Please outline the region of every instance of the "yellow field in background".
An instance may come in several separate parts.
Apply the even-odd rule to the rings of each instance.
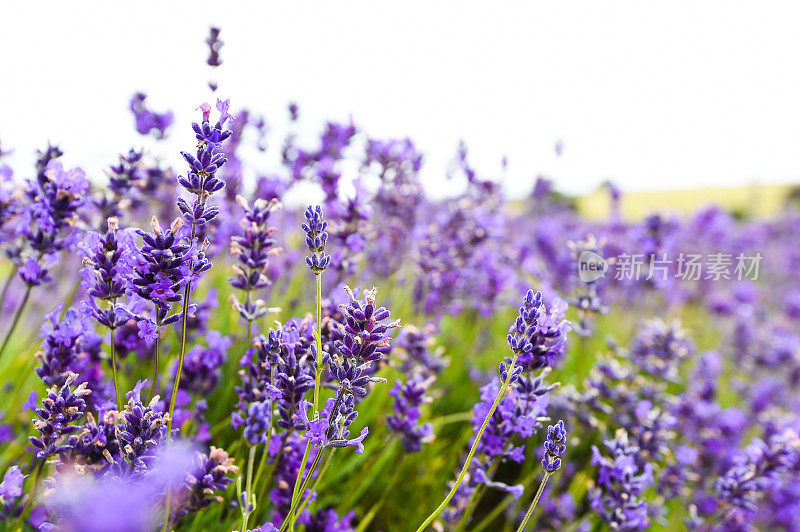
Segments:
[[[786,205],[792,192],[798,189],[800,185],[772,185],[754,184],[754,185],[735,187],[715,187],[675,190],[624,193],[621,199],[621,210],[626,219],[637,220],[654,211],[673,211],[688,214],[707,204],[716,203],[733,213],[751,217],[766,217],[780,212]],[[592,193],[575,198],[575,206],[581,214],[592,219],[602,219],[608,216],[610,207],[609,196],[604,187]]]

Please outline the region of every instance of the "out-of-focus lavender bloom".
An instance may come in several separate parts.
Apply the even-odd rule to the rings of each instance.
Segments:
[[[222,63],[219,53],[224,43],[219,37],[220,33],[220,28],[213,26],[209,28],[209,35],[206,41],[209,47],[209,56],[207,60],[207,65],[214,67],[219,67]]]
[[[355,512],[351,511],[341,517],[337,514],[335,510],[331,509],[322,509],[312,516],[305,529],[311,532],[351,532],[354,528],[352,523],[356,516]],[[266,529],[264,532],[268,532]]]
[[[82,169],[65,170],[61,163],[51,158],[60,155],[60,151],[49,151],[40,155],[39,164],[47,165],[35,181],[29,181],[26,189],[27,203],[21,215],[17,231],[24,241],[24,245],[11,250],[12,259],[20,266],[19,275],[28,286],[35,286],[49,281],[48,269],[55,260],[55,254],[64,249],[72,249],[78,234],[73,230],[79,219],[80,210],[85,203],[90,186]]]
[[[221,335],[218,331],[210,331],[206,337],[207,347],[200,345],[195,345],[186,352],[184,362],[180,387],[185,390],[204,398],[215,389],[220,380],[220,368],[227,358],[227,353],[232,343],[230,337]]]
[[[715,488],[717,496],[726,506],[724,510],[724,522],[731,526],[740,526],[754,518],[757,505],[760,499],[779,489],[784,483],[784,475],[800,463],[800,438],[794,430],[789,429],[772,435],[768,441],[756,439],[733,458],[733,465],[716,481]]]
[[[138,382],[133,390],[127,393],[128,402],[123,411],[119,413],[119,421],[116,428],[116,436],[118,440],[122,460],[114,465],[127,475],[146,475],[155,458],[158,447],[166,439],[167,427],[167,415],[154,409],[159,400],[159,396],[154,396],[148,405],[143,404],[141,397],[141,391],[148,383],[147,379]]]
[[[46,316],[40,333],[43,339],[41,350],[36,353],[36,357],[42,365],[33,370],[46,386],[54,386],[61,388],[75,369],[78,357],[87,357],[85,341],[91,342],[91,332],[89,325],[75,309],[71,308],[64,313],[64,318],[58,321],[58,315],[63,308],[63,304]]]
[[[214,503],[220,503],[224,500],[217,492],[224,492],[226,488],[234,480],[228,475],[234,475],[238,472],[238,468],[225,450],[211,446],[208,454],[197,452],[194,465],[190,471],[186,480],[188,487],[187,501],[179,508],[174,517],[176,521],[188,514],[199,511]]]
[[[167,130],[174,121],[174,114],[170,111],[159,113],[152,111],[145,103],[147,96],[143,93],[139,92],[134,94],[129,103],[129,107],[134,115],[136,131],[142,135],[147,135],[152,133],[155,138],[162,139],[166,137]]]
[[[143,201],[138,186],[143,180],[144,174],[142,162],[143,152],[130,149],[127,154],[120,154],[118,163],[110,166],[108,189],[96,193],[91,200],[100,213],[102,221],[111,217],[122,218],[129,209],[136,209]]]
[[[412,325],[406,325],[398,335],[396,343],[399,350],[392,358],[400,360],[399,367],[403,373],[409,374],[416,370],[428,375],[435,375],[440,373],[446,365],[446,361],[441,354],[441,349],[433,349],[434,337],[438,330],[436,323],[428,323],[423,328],[418,328]]]
[[[648,508],[646,500],[642,496],[647,488],[653,483],[653,470],[649,462],[640,467],[636,461],[637,448],[629,445],[625,431],[619,431],[614,440],[604,442],[611,458],[602,455],[596,446],[592,447],[592,465],[598,466],[596,485],[590,495],[590,506],[615,530],[643,530],[649,526]]]
[[[276,200],[270,201],[256,200],[252,207],[239,195],[237,199],[245,212],[242,222],[243,235],[231,236],[230,247],[231,254],[235,256],[239,264],[233,267],[235,276],[228,279],[231,285],[245,293],[244,302],[234,299],[234,307],[250,328],[251,323],[265,315],[269,310],[261,300],[252,298],[252,292],[269,286],[270,281],[266,274],[269,263],[269,257],[280,252],[272,235],[277,229],[270,226],[269,217],[273,210],[280,208],[280,203]]]
[[[71,386],[78,376],[73,373],[68,376],[60,389],[56,386],[51,387],[40,406],[34,411],[39,419],[33,419],[33,425],[39,432],[41,436],[28,438],[35,449],[36,458],[42,460],[65,453],[71,449],[70,442],[65,441],[66,437],[78,431],[79,426],[71,424],[84,414],[85,404],[84,397],[92,392],[86,388],[86,383],[81,383],[72,391]]]
[[[12,466],[6,471],[0,486],[0,519],[5,520],[9,520],[18,517],[25,507],[20,499],[23,495],[23,484],[26,477],[22,472],[18,466]]]
[[[420,407],[432,399],[424,395],[433,381],[432,377],[426,378],[421,375],[416,375],[404,383],[398,379],[394,387],[390,390],[389,394],[394,397],[394,413],[387,416],[387,425],[390,430],[400,436],[405,451],[411,453],[420,451],[424,443],[430,442],[433,438],[433,432],[431,423],[420,425],[418,423],[421,416]]]
[[[678,366],[682,360],[693,353],[693,345],[677,322],[666,324],[660,320],[652,320],[640,328],[630,346],[630,358],[635,365],[648,374],[666,380],[673,381],[677,379]]]
[[[102,532],[112,530],[123,532],[140,532],[153,529],[159,518],[167,488],[182,485],[190,474],[196,451],[184,445],[174,445],[167,449],[162,448],[152,455],[151,468],[142,476],[107,474],[97,477],[90,475],[65,472],[56,475],[46,502],[47,511],[53,519],[50,530],[54,529],[72,531]],[[176,489],[174,493],[184,495],[184,491]],[[121,507],[127,508],[125,512],[119,512]]]

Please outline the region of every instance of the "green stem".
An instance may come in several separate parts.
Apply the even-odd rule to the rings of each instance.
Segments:
[[[188,305],[191,287],[191,280],[186,285],[184,292],[183,302],[182,327],[179,357],[175,380],[172,391],[168,414],[166,442],[168,447],[171,443],[173,416],[175,404],[179,387],[185,353],[187,330]],[[162,532],[167,532],[169,523],[171,500],[171,485],[167,492],[167,497],[165,505],[165,514]]]
[[[472,515],[476,509],[486,489],[486,484],[479,484],[473,492],[468,500],[467,505],[456,527],[455,532],[461,532],[466,528]],[[492,480],[502,460],[496,459],[492,464],[486,473],[487,479]],[[504,445],[501,456],[505,454],[511,442],[509,441]]]
[[[30,296],[32,286],[27,286],[24,296],[17,309],[12,320],[11,325],[0,348],[0,360],[2,356],[15,329],[18,323]]]
[[[463,466],[456,480],[448,494],[442,502],[428,517],[418,528],[416,532],[421,532],[434,521],[439,514],[445,509],[456,492],[463,480],[471,463],[482,436],[488,426],[489,422],[495,411],[509,384],[515,365],[517,354],[515,353],[512,359],[508,372],[508,376],[501,386],[491,408],[487,414],[477,434]]]
[[[323,453],[321,448],[317,453],[309,469],[309,470],[302,483],[299,487],[297,501],[292,504],[289,514],[280,528],[280,532],[286,530],[287,526],[293,528],[295,524],[297,511],[302,495],[305,491],[312,476],[316,468],[320,463]],[[302,478],[302,467],[301,472],[298,476],[298,478]]]
[[[297,516],[301,515],[306,506],[309,502],[314,492],[316,492],[321,480],[328,468],[331,462],[336,450],[334,447],[329,454],[327,459],[315,481],[309,493],[303,501],[295,513]]]
[[[246,488],[244,500],[244,505],[242,509],[242,523],[241,532],[246,532],[248,520],[251,512],[250,511],[249,506],[252,495],[251,486],[252,488],[252,476],[255,456],[257,448],[257,445],[251,445],[249,451],[246,481]]]
[[[151,386],[149,396],[151,400],[155,395],[158,386],[159,368],[159,363],[161,343],[161,327],[157,321],[156,330],[157,335],[154,341],[154,356],[153,373]]]
[[[513,495],[509,495],[499,503],[495,505],[491,512],[475,526],[471,528],[471,532],[481,532],[489,526],[506,508],[517,500]],[[535,471],[524,478],[520,484],[527,485],[535,478]]]
[[[369,510],[363,519],[359,523],[356,532],[363,532],[369,525],[374,517],[381,508],[385,502],[387,497],[394,487],[399,477],[402,470],[403,461],[407,455],[405,455],[402,461],[396,466],[395,471],[386,486],[380,498]]]
[[[554,473],[546,472],[541,482],[537,492],[530,506],[516,532],[523,532],[533,512],[536,507],[546,485],[550,477]]]
[[[110,332],[111,337],[110,340],[110,344],[112,367],[112,374],[114,383],[116,399],[118,408],[118,411],[122,411],[123,406],[122,404],[119,385],[117,369],[117,360],[115,346],[115,329],[111,327]]]
[[[316,372],[314,392],[314,401],[313,403],[315,415],[319,413],[319,399],[321,383],[321,377],[323,369],[322,364],[321,329],[321,310],[322,286],[321,282],[322,276],[321,272],[315,274],[316,280],[316,323],[317,327],[316,334]]]
[[[12,267],[0,293],[0,308],[1,310],[5,300],[6,296],[10,286],[18,270],[19,266],[15,264]]]
[[[293,492],[292,502],[289,513],[281,526],[281,530],[285,530],[287,523],[292,531],[295,523],[295,517],[294,512],[299,504],[305,489],[319,462],[323,453],[318,451],[306,477],[303,480],[303,475],[305,471],[305,467],[310,450],[311,445],[310,440],[307,444],[295,484]],[[339,407],[344,396],[345,391],[344,388],[340,388],[329,417],[329,426],[333,424],[338,414]]]

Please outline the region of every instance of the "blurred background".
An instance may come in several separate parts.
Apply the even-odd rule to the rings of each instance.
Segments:
[[[67,165],[81,165],[96,179],[122,148],[149,142],[136,134],[128,104],[134,88],[148,94],[148,106],[176,114],[173,129],[185,130],[198,104],[212,97],[207,84],[212,76],[219,86],[218,95],[263,114],[272,132],[284,131],[288,120],[286,106],[291,100],[300,104],[299,137],[316,135],[325,120],[348,120],[376,137],[412,137],[425,158],[421,179],[433,197],[462,192],[464,183],[446,180],[447,169],[461,139],[469,145],[472,164],[488,177],[504,183],[508,197],[526,197],[539,174],[554,180],[557,190],[578,197],[578,207],[589,216],[602,216],[608,204],[598,188],[609,179],[626,192],[622,212],[637,218],[656,206],[688,211],[712,199],[736,211],[754,206],[773,213],[800,179],[800,74],[795,67],[800,35],[796,30],[800,5],[788,1],[748,7],[724,2],[674,2],[658,5],[631,1],[551,3],[416,2],[377,6],[372,2],[139,2],[126,9],[97,0],[77,3],[13,2],[4,5],[0,29],[0,140],[5,149],[17,148],[9,164],[22,170],[33,165],[34,149],[49,141],[61,143]],[[204,40],[211,24],[222,28],[222,66],[210,72]],[[182,139],[176,135],[159,148],[177,163]],[[270,166],[262,154],[254,154],[253,167]]]

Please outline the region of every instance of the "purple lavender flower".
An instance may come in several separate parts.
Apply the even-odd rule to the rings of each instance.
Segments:
[[[86,292],[88,297],[85,303],[85,311],[101,325],[109,329],[116,329],[127,323],[134,315],[126,305],[117,301],[133,290],[134,270],[141,260],[135,245],[133,230],[119,230],[116,218],[108,218],[108,231],[103,236],[93,232],[86,235],[80,246],[83,252],[82,287]]]
[[[143,244],[138,253],[142,263],[137,265],[136,276],[132,281],[132,289],[140,297],[153,303],[156,311],[155,322],[157,327],[144,328],[149,334],[157,335],[159,327],[179,320],[179,314],[168,315],[173,303],[181,300],[180,290],[189,282],[188,260],[189,256],[189,246],[177,234],[181,226],[180,220],[176,220],[169,229],[163,230],[155,215],[151,221],[152,233],[136,230],[143,240]]]
[[[137,382],[133,390],[127,393],[128,402],[123,411],[119,413],[119,421],[116,428],[116,435],[122,460],[115,464],[118,469],[126,474],[146,475],[155,459],[158,446],[166,440],[167,428],[167,414],[154,409],[159,400],[158,396],[153,397],[148,405],[143,403],[141,397],[141,391],[148,383],[147,379]]]
[[[268,202],[258,199],[251,208],[242,197],[238,195],[237,199],[245,212],[242,222],[243,235],[231,236],[230,249],[232,255],[236,256],[239,263],[233,267],[235,276],[228,279],[231,285],[245,293],[244,302],[235,301],[234,307],[249,326],[252,322],[265,315],[269,310],[260,299],[252,300],[252,292],[266,287],[271,283],[266,273],[269,263],[269,257],[281,251],[275,247],[276,242],[271,236],[277,229],[270,227],[269,218],[273,210],[280,208],[280,203],[276,200]]]
[[[561,468],[562,462],[562,458],[566,452],[566,432],[563,421],[559,420],[556,425],[550,425],[548,428],[547,438],[544,444],[545,455],[542,459],[542,465],[548,474],[553,474]]]
[[[148,108],[145,102],[147,97],[144,93],[138,93],[134,94],[130,101],[129,106],[135,117],[135,125],[137,132],[144,136],[152,133],[155,138],[160,140],[166,137],[166,132],[174,120],[174,114],[170,111],[159,113],[155,112]]]
[[[238,473],[238,468],[224,449],[211,446],[208,454],[197,452],[194,466],[188,474],[187,481],[189,494],[186,501],[176,512],[174,519],[177,521],[184,516],[201,510],[214,503],[220,503],[224,500],[217,492],[224,492],[228,485],[234,481],[229,475]]]
[[[387,416],[387,425],[390,430],[400,436],[402,444],[406,452],[411,453],[421,451],[423,443],[433,440],[433,432],[431,423],[420,425],[418,423],[421,416],[420,407],[431,399],[425,395],[433,379],[418,375],[411,378],[405,383],[398,379],[394,387],[390,390],[389,394],[394,397],[394,413]]]
[[[28,438],[36,450],[36,457],[42,460],[65,453],[71,449],[71,444],[64,438],[79,430],[79,426],[71,424],[84,414],[85,404],[84,397],[91,393],[84,383],[79,384],[73,391],[70,386],[77,379],[78,375],[73,373],[68,375],[60,389],[56,386],[51,387],[43,401],[41,406],[34,411],[39,419],[33,420],[33,425],[39,432],[41,436]]]
[[[142,162],[143,152],[130,149],[127,154],[119,154],[119,163],[109,166],[110,173],[108,189],[96,194],[92,200],[95,206],[100,211],[102,221],[112,217],[118,218],[122,217],[127,209],[134,209],[143,201],[134,187],[144,180]]]
[[[422,328],[418,328],[412,325],[406,325],[398,335],[397,342],[398,352],[396,357],[393,353],[393,359],[400,359],[400,370],[404,373],[408,374],[414,371],[420,371],[426,375],[437,375],[444,369],[446,362],[441,355],[441,349],[433,349],[435,334],[439,331],[436,323],[429,323]]]
[[[63,308],[63,304],[45,317],[45,321],[42,327],[42,334],[43,340],[41,350],[37,352],[35,356],[41,363],[40,367],[35,368],[35,372],[45,385],[61,388],[73,372],[79,357],[85,356],[84,336],[91,332],[87,324],[76,310],[71,308],[66,311],[60,321],[56,318]]]
[[[641,468],[636,461],[637,448],[629,445],[625,431],[619,431],[614,440],[605,442],[606,447],[613,457],[609,458],[602,455],[596,446],[592,447],[593,454],[591,464],[598,466],[597,479],[597,486],[590,494],[590,505],[614,530],[643,530],[649,526],[648,508],[646,500],[642,496],[647,488],[653,483],[652,465],[648,462]]]
[[[224,43],[219,38],[220,32],[220,28],[213,26],[209,28],[209,35],[206,41],[209,47],[209,56],[207,60],[207,65],[214,67],[219,67],[222,63],[219,53]]]
[[[316,274],[321,274],[330,264],[332,258],[324,253],[325,246],[328,238],[327,227],[328,223],[324,219],[321,207],[317,206],[313,208],[310,205],[305,212],[306,222],[302,224],[302,228],[306,233],[306,245],[310,253],[306,260],[308,267]]]
[[[227,353],[232,344],[230,337],[221,335],[218,331],[210,331],[206,337],[207,347],[197,344],[186,352],[182,371],[181,388],[189,392],[202,397],[208,396],[217,386],[220,380],[221,368],[227,358]]]
[[[789,429],[772,435],[767,442],[755,438],[751,444],[733,458],[733,465],[716,481],[715,488],[717,496],[726,506],[723,520],[728,526],[732,526],[753,520],[758,501],[781,487],[784,483],[783,477],[800,463],[800,438],[794,430]]]
[[[219,120],[213,125],[209,123],[211,108],[207,102],[200,107],[203,117],[201,124],[194,122],[192,126],[198,141],[198,147],[195,155],[185,152],[180,152],[189,166],[188,175],[179,178],[179,182],[186,190],[197,197],[191,209],[185,201],[179,202],[179,208],[189,222],[199,225],[210,222],[216,215],[218,208],[211,208],[206,212],[205,202],[209,196],[225,187],[225,183],[217,177],[216,172],[228,161],[221,149],[222,143],[231,137],[232,131],[225,128],[228,121],[234,118],[228,111],[230,102],[218,100],[216,106],[220,113]]]
[[[6,472],[0,485],[0,519],[7,520],[18,517],[24,509],[24,502],[20,499],[23,495],[23,485],[25,477],[18,466],[12,466]]]
[[[20,275],[28,286],[35,286],[48,281],[47,269],[53,261],[53,255],[61,250],[71,248],[77,239],[74,228],[90,187],[89,182],[80,168],[65,170],[59,161],[47,159],[46,167],[37,181],[29,181],[26,192],[29,201],[22,214],[18,230],[25,240],[28,250],[22,250],[18,263],[24,265],[20,270]]]
[[[567,333],[571,330],[569,322],[564,318],[567,306],[561,299],[554,299],[549,314],[542,300],[542,296],[540,292],[535,293],[529,289],[524,299],[517,318],[507,337],[510,349],[518,355],[517,364],[529,371],[554,366],[559,359],[563,358],[565,351]]]

